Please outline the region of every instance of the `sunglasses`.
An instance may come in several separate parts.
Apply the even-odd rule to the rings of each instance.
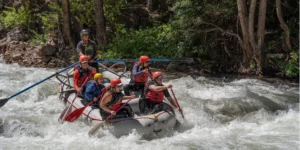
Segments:
[[[162,81],[164,78],[163,76],[160,76],[155,79]]]

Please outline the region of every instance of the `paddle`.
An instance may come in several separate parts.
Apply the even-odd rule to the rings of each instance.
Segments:
[[[110,72],[114,74],[120,78],[122,77],[114,71],[104,65],[100,63],[100,67],[101,66]],[[124,75],[123,74],[123,76],[124,76]]]
[[[91,102],[90,102],[83,107],[78,109],[77,109],[65,117],[65,121],[72,122],[78,119],[81,115],[85,109],[87,107],[91,105],[94,101],[92,99]],[[102,97],[102,96],[106,91],[108,89],[104,88],[102,91],[102,95],[101,93],[99,97],[98,95],[98,99],[100,97]]]
[[[8,100],[24,92],[37,85],[51,78],[60,73],[65,71],[70,68],[73,67],[79,63],[77,62],[65,68],[60,71],[55,73],[40,81],[24,89],[9,97],[8,98],[0,99],[0,107],[4,106],[7,102]]]
[[[104,121],[99,123],[100,124],[96,124],[88,133],[90,137],[91,136],[95,134],[99,130],[102,125],[103,127],[103,123],[107,122],[113,115],[111,113],[111,115],[107,117]],[[132,98],[130,99],[123,104],[116,112],[116,113],[121,109],[133,99],[135,98]]]
[[[181,108],[174,93],[172,88],[171,90],[172,94],[175,100],[177,107],[179,110],[181,114],[181,115],[183,118],[184,120],[184,116]]]
[[[77,92],[77,93],[72,101],[72,102],[69,106],[64,109],[60,116],[58,120],[61,124],[64,122],[66,116],[71,113],[71,112],[73,105],[74,102],[77,97],[80,93],[80,92]],[[85,85],[89,78],[89,76],[88,76],[82,85],[82,87]],[[83,89],[81,87],[80,91]]]
[[[150,61],[155,62],[178,62],[193,63],[194,61],[194,59],[192,58],[176,58],[172,59],[166,58],[151,58]],[[138,59],[114,59],[110,60],[95,60],[95,61],[100,63],[103,62],[136,62],[140,60]]]
[[[85,109],[87,107],[93,103],[94,102],[92,99],[92,101],[88,103],[88,104],[81,108],[77,109],[65,117],[64,120],[69,122],[73,122],[78,119]]]

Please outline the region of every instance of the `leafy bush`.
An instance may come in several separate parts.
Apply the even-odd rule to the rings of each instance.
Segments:
[[[54,32],[57,28],[58,21],[58,17],[62,15],[62,8],[61,8],[57,5],[54,3],[50,3],[52,4],[49,4],[50,11],[48,12],[44,12],[38,16],[42,19],[41,20],[43,25],[42,28],[44,29],[44,33]]]
[[[20,26],[23,27],[28,27],[28,25],[30,22],[32,18],[31,15],[31,10],[29,8],[29,4],[27,1],[26,4],[21,6],[21,7],[17,9],[13,7],[6,7],[8,10],[3,11],[4,24],[5,28],[12,28]]]
[[[46,42],[48,35],[46,34],[39,34],[36,32],[32,30],[30,31],[35,35],[30,39],[29,43],[36,44],[37,44],[37,45],[46,43]]]
[[[170,25],[162,25],[155,28],[148,28],[137,30],[128,29],[130,30],[124,29],[121,25],[117,25],[117,30],[111,43],[108,47],[108,51],[105,55],[101,55],[102,58],[121,58],[119,57],[128,58],[136,58],[142,55],[147,55],[153,58],[156,57],[182,57],[185,53],[179,49],[180,45],[177,45],[177,36]]]
[[[288,63],[285,68],[285,74],[289,77],[294,77],[299,76],[299,51],[297,50],[298,51],[294,51],[290,53],[290,59]]]

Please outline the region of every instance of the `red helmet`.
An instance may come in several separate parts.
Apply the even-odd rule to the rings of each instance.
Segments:
[[[118,78],[114,79],[113,78],[110,82],[111,87],[119,86],[123,85],[120,79]]]
[[[158,77],[163,75],[162,72],[154,72],[152,75],[153,80],[154,80]]]
[[[88,62],[89,61],[89,57],[84,55],[81,55],[79,59],[80,63],[84,62]]]
[[[140,57],[139,61],[143,63],[145,62],[149,62],[150,60],[151,59],[147,56],[140,56]]]

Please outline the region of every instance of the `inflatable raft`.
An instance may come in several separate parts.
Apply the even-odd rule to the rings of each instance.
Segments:
[[[107,122],[112,126],[108,129],[116,136],[126,135],[134,130],[139,133],[146,134],[161,133],[166,132],[173,129],[176,125],[177,121],[175,115],[175,113],[170,105],[166,103],[164,103],[165,110],[159,112],[154,114],[141,114],[139,108],[139,98],[135,98],[130,101],[128,107],[132,114],[132,116],[130,117],[123,115],[116,116],[112,119]],[[59,99],[67,105],[72,105],[72,111],[82,107],[86,104],[84,99],[81,97],[76,97],[76,93],[73,89],[73,72],[71,69],[67,74],[62,80],[60,76],[59,95]],[[93,126],[105,121],[101,117],[99,107],[95,106],[88,106],[84,111],[80,118],[88,125]],[[105,70],[100,70],[105,79],[103,81],[109,83],[109,80],[119,77],[111,71]],[[127,100],[122,101],[125,103]],[[73,99],[75,101],[72,103]]]

